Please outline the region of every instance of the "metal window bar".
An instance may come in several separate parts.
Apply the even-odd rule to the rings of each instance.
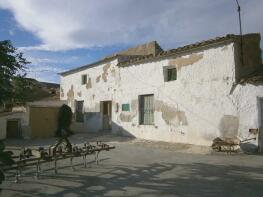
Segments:
[[[153,95],[143,95],[142,97],[141,95],[140,109],[141,113],[140,114],[141,118],[140,119],[140,124],[148,125],[152,125],[154,122],[154,104],[153,106],[154,99]]]
[[[173,69],[168,69],[167,74],[169,75],[167,77],[168,81],[176,80],[177,78],[177,72],[176,68],[171,68]]]

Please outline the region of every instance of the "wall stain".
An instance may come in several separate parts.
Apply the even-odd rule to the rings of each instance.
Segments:
[[[103,69],[102,78],[104,82],[107,82],[108,71],[110,67],[110,64],[105,64],[107,65],[103,66]]]
[[[82,93],[81,91],[76,93],[78,94],[77,95],[80,97],[81,97]]]
[[[182,67],[186,66],[191,65],[197,62],[203,58],[203,54],[191,54],[193,55],[189,55],[189,57],[177,57],[179,58],[169,60],[169,65],[175,65],[178,70],[180,70]]]
[[[60,88],[61,97],[64,97],[64,92],[63,88]]]
[[[162,113],[162,117],[164,121],[168,124],[172,123],[170,122],[175,122],[177,126],[184,125],[188,125],[187,117],[186,116],[184,111],[180,111],[174,107],[170,106],[162,101],[158,100],[156,100],[155,103],[155,110]]]
[[[111,74],[114,78],[116,74],[115,71],[114,67],[111,71]]]
[[[221,135],[221,137],[236,137],[238,133],[239,123],[239,118],[237,116],[229,115],[224,115],[221,119],[220,123],[219,128]]]
[[[138,100],[132,100],[131,103],[131,111],[129,112],[121,112],[119,116],[120,120],[123,122],[131,122],[133,118],[135,118],[137,116],[138,110]]]
[[[221,50],[222,51],[224,51],[228,49],[228,46],[224,46]]]
[[[95,94],[92,95],[93,101],[95,98]]]
[[[100,75],[96,77],[96,83],[99,83],[100,81],[101,75]]]
[[[90,76],[86,85],[87,90],[88,89],[92,88],[92,84]]]
[[[67,99],[70,100],[74,100],[74,87],[72,84],[70,89],[67,93]]]
[[[119,116],[120,120],[123,122],[131,122],[135,115],[133,114],[132,114],[125,112],[126,113],[122,112]]]

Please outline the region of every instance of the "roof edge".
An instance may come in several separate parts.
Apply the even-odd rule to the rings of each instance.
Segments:
[[[123,67],[131,65],[144,63],[150,61],[157,61],[157,60],[173,56],[179,55],[196,50],[199,50],[205,48],[203,47],[215,46],[226,43],[237,42],[239,41],[240,35],[228,34],[226,36],[218,37],[211,39],[202,41],[176,48],[161,52],[161,53],[155,56],[150,55],[136,58],[137,59],[132,59],[128,61],[119,63],[118,66]],[[243,36],[257,36],[261,34],[259,33],[252,33],[248,34],[244,34]]]
[[[119,55],[113,55],[115,56],[108,57],[97,61],[90,64],[86,64],[86,65],[75,68],[72,69],[64,72],[58,73],[59,75],[64,76],[80,71],[85,70],[87,68],[88,68],[104,63],[110,61],[119,57]]]
[[[151,56],[153,55],[146,56],[132,60],[124,62],[119,63],[118,66],[123,67],[128,66],[132,64],[137,64],[144,63],[150,61],[154,61],[172,56],[179,55],[180,55],[187,52],[191,52],[191,51],[200,49],[205,47],[218,45],[221,44],[225,43],[234,42],[237,36],[237,35],[232,34],[228,34],[225,36],[221,37],[217,37],[213,39],[206,40],[192,44],[191,44],[176,48],[161,52],[161,53],[156,56]]]
[[[144,63],[150,61],[155,61],[159,59],[166,58],[171,56],[178,55],[195,50],[197,50],[201,49],[205,47],[213,46],[225,43],[234,42],[238,41],[240,37],[240,35],[231,34],[227,34],[227,35],[221,37],[217,37],[212,39],[202,41],[176,48],[165,51],[163,51],[155,55],[154,54],[144,55],[135,55],[119,54],[115,54],[113,55],[97,61],[90,64],[87,64],[64,72],[58,73],[59,75],[64,76],[90,68],[91,68],[100,64],[105,63],[119,58],[123,61],[118,62],[118,66],[122,67],[131,65],[132,64],[137,64]],[[260,33],[252,33],[248,34],[244,34],[243,36],[251,36],[260,35]],[[151,41],[157,44],[159,44],[155,41]],[[126,57],[127,58],[120,58],[122,57]]]

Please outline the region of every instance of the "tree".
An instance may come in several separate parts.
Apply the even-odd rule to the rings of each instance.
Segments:
[[[26,67],[25,67],[28,63],[21,52],[17,52],[17,48],[13,47],[11,41],[5,40],[0,42],[0,105],[4,104],[8,102],[14,102],[14,100],[19,100],[23,94],[23,90],[18,88],[24,88],[25,83],[23,81],[25,75],[24,72]],[[2,141],[0,141],[0,165],[10,165],[14,164],[12,157],[12,152],[8,151],[4,151],[5,147]],[[0,185],[4,179],[4,174],[0,169]]]
[[[0,105],[7,103],[14,103],[12,102],[21,100],[21,96],[23,96],[23,91],[18,88],[26,87],[23,85],[25,85],[23,80],[26,74],[25,73],[26,65],[30,63],[23,57],[23,53],[17,51],[17,49],[12,45],[11,41],[7,40],[3,40],[5,41],[0,41]],[[15,89],[13,86],[17,84],[18,85]]]
[[[11,151],[5,151],[5,146],[3,142],[1,140],[0,143],[0,164],[3,165],[11,165],[15,163],[13,159],[12,158],[13,152]],[[3,171],[0,168],[0,185],[5,178]]]
[[[56,134],[58,137],[63,136],[62,131],[63,130],[65,131],[67,136],[71,135],[72,133],[71,129],[70,131],[70,126],[72,122],[72,118],[73,114],[71,108],[67,105],[63,104],[60,108],[59,110],[58,119],[58,128]]]
[[[13,77],[12,81],[13,91],[13,102],[16,103],[24,103],[28,101],[30,101],[30,97],[32,97],[32,90],[33,83],[29,80],[23,76],[15,76],[17,77]]]

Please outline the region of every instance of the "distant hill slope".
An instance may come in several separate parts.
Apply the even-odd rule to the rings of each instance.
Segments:
[[[26,79],[29,83],[29,92],[25,95],[27,95],[26,102],[30,102],[40,100],[59,100],[59,89],[60,85],[55,83],[44,82],[40,82],[35,79],[30,78],[26,78]]]
[[[5,112],[11,112],[15,106],[16,107],[17,107],[25,105],[27,102],[42,101],[59,101],[60,96],[59,92],[60,86],[59,84],[46,82],[41,82],[31,78],[25,78],[26,82],[26,87],[23,93],[24,97],[24,102],[20,103],[5,103],[4,105],[0,105],[0,113]]]

